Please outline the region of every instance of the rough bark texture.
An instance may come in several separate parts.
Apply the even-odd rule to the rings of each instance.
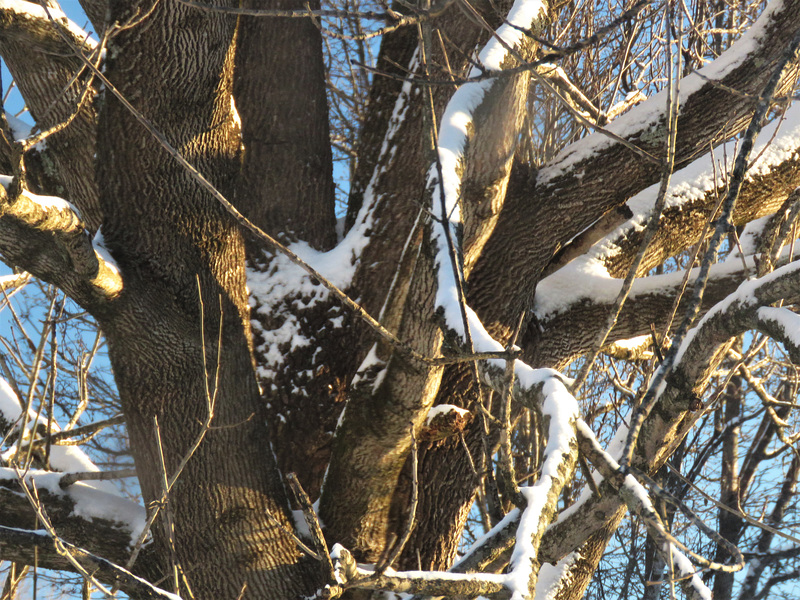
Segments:
[[[235,67],[234,92],[236,107],[242,122],[243,163],[238,179],[237,204],[245,214],[267,232],[304,240],[317,249],[328,250],[336,243],[332,167],[321,36],[318,28],[308,19],[243,17],[239,26]],[[319,9],[319,1],[310,4],[292,0],[275,0],[267,3],[251,1],[242,3],[244,8]]]
[[[42,131],[68,122],[70,126],[47,137],[47,155],[53,163],[44,165],[47,175],[58,182],[58,186],[49,193],[66,197],[79,209],[88,229],[94,233],[102,221],[98,200],[98,191],[94,176],[95,132],[97,113],[95,105],[96,92],[81,61],[74,52],[91,52],[91,45],[86,43],[65,27],[35,16],[5,8],[0,14],[0,52],[26,100],[31,114]]]
[[[561,246],[616,206],[657,180],[660,167],[637,157],[620,143],[609,141],[598,152],[572,164],[571,149],[566,150],[534,175],[523,171],[511,177],[503,210],[496,226],[468,280],[467,295],[469,305],[476,311],[489,332],[501,343],[507,343],[522,312],[531,306],[534,290],[542,271]],[[437,451],[438,455],[426,458],[422,470],[423,489],[433,494],[438,481],[455,481],[456,485],[441,487],[442,495],[425,502],[423,512],[436,508],[440,510],[437,528],[418,530],[412,545],[423,549],[435,549],[445,542],[449,548],[440,556],[455,557],[460,532],[472,501],[474,488],[464,454],[452,443]],[[709,83],[703,86],[683,102],[678,127],[676,166],[686,164],[706,148],[745,128],[755,99],[731,93]],[[763,65],[774,65],[793,36],[800,21],[800,4],[791,1],[786,3],[768,28],[770,40],[723,80],[732,88],[757,94],[773,70]],[[661,119],[643,124],[627,139],[652,153],[659,154],[663,145],[665,123]],[[457,390],[467,390],[468,371],[462,370],[462,376],[445,374],[444,379],[452,378],[440,400],[467,406],[475,392],[463,394]],[[790,89],[798,74],[795,63],[786,73],[782,89]],[[535,366],[556,366],[560,361],[549,356],[533,362]],[[586,324],[573,319],[572,333],[579,332]],[[443,568],[447,563],[431,562]],[[794,24],[784,30],[787,20]],[[556,344],[557,352],[565,349]]]
[[[118,101],[108,98],[99,123],[100,175],[105,237],[123,273],[125,286],[112,311],[97,314],[109,340],[109,352],[125,413],[134,456],[140,468],[143,495],[148,503],[163,497],[162,459],[170,478],[183,458],[189,458],[178,485],[173,488],[153,534],[167,573],[177,565],[199,597],[237,597],[247,585],[248,595],[285,597],[312,592],[314,580],[286,530],[292,527],[280,477],[269,450],[269,440],[251,362],[243,239],[229,216],[153,139]],[[174,2],[162,2],[148,19],[116,36],[110,48],[106,72],[110,81],[144,116],[156,122],[163,135],[222,190],[230,190],[240,148],[231,101],[234,21],[228,17],[193,10]],[[190,458],[188,454],[214,401],[214,420],[202,443]],[[114,19],[125,19],[133,8],[122,2],[114,6]],[[157,435],[164,450],[160,457]],[[275,520],[265,522],[265,512]]]
[[[375,336],[316,287],[288,291],[261,307],[252,333],[246,283],[246,257],[261,277],[281,287],[280,262],[252,240],[244,240],[233,219],[104,86],[102,107],[94,106],[93,86],[74,120],[30,160],[31,189],[64,195],[82,211],[44,209],[14,185],[0,189],[0,251],[6,259],[57,285],[94,314],[105,332],[146,503],[159,503],[166,479],[183,469],[156,523],[146,572],[168,575],[164,585],[203,599],[309,597],[328,582],[318,563],[304,558],[288,533],[294,528],[280,473],[294,470],[318,504],[328,541],[344,543],[359,559],[378,561],[392,550],[408,519],[412,431],[419,432],[434,402],[472,408],[473,417],[463,435],[425,441],[420,451],[420,502],[400,566],[444,569],[454,560],[476,489],[492,466],[497,427],[485,438],[471,365],[436,366],[409,359]],[[325,251],[336,244],[324,68],[319,31],[309,19],[239,17],[173,0],[134,3],[83,1],[95,29],[127,23],[110,38],[104,72],[113,86],[189,161],[253,221],[271,234]],[[623,202],[658,179],[660,168],[617,142],[590,136],[537,170],[513,161],[531,86],[527,72],[488,81],[470,123],[461,169],[462,244],[468,301],[499,343],[508,344],[521,315],[531,309],[542,272],[555,272],[565,256],[583,251],[625,217]],[[346,226],[363,227],[367,245],[352,259],[355,271],[348,293],[420,354],[466,351],[443,327],[434,301],[437,282],[429,207],[438,201],[425,181],[433,160],[430,126],[439,119],[456,86],[418,86],[378,76],[372,84]],[[800,0],[785,0],[761,43],[717,86],[705,82],[681,100],[676,165],[682,167],[717,142],[741,132],[776,61],[800,25]],[[778,325],[758,322],[753,305],[733,304],[729,313],[706,321],[643,428],[634,465],[649,472],[661,466],[698,417],[689,404],[727,348],[729,336],[758,327],[780,338]],[[38,123],[47,126],[62,122],[74,112],[85,78],[61,93],[82,65],[52,23],[4,10],[0,15],[0,52],[16,77]],[[500,22],[509,5],[480,4],[480,18],[454,3],[418,29],[404,27],[384,37],[377,67],[394,76],[463,76],[475,49]],[[580,509],[547,528],[552,509],[537,527],[535,565],[580,550],[561,600],[581,596],[625,510],[612,480]],[[589,298],[528,324],[522,333],[523,358],[533,366],[559,367],[590,348],[610,306]],[[697,242],[717,197],[711,193],[682,209],[667,209],[642,271]],[[797,153],[773,172],[747,182],[734,218],[738,225],[779,209],[798,180]],[[631,296],[609,342],[664,328],[676,288]],[[118,526],[102,522],[102,544],[60,499],[47,498],[56,526],[71,540],[124,562]],[[647,152],[661,157],[666,134],[663,115],[649,115],[623,134]],[[260,372],[260,392],[253,366],[267,366],[268,335],[286,326],[309,344],[280,343],[281,373]],[[641,238],[637,232],[612,242],[620,249],[604,263],[613,276],[625,276]],[[761,304],[799,300],[797,275],[778,278],[756,295]],[[736,288],[743,272],[712,275],[701,312]],[[502,570],[514,533],[505,532],[481,566]],[[96,254],[89,235],[100,225],[120,272]],[[304,9],[307,4],[286,0],[241,3],[246,7]],[[0,531],[1,556],[29,562],[31,553],[13,553],[8,532]],[[426,65],[420,64],[419,32],[434,31]],[[14,172],[12,143],[0,147],[0,170]],[[787,71],[779,93],[792,89],[799,73],[796,62]],[[532,60],[538,47],[528,39],[515,50]],[[8,500],[0,526],[17,519]],[[371,347],[376,361],[357,372]],[[597,143],[597,149],[576,159],[579,149]],[[411,585],[384,576],[385,587]],[[50,552],[50,566],[65,566]],[[747,462],[742,479],[755,472]]]

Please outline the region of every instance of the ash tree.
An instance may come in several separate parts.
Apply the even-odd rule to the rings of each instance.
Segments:
[[[45,281],[51,295],[41,324],[4,342],[0,404],[4,437],[0,515],[0,557],[10,562],[4,595],[12,598],[26,572],[47,569],[77,572],[92,587],[142,598],[369,598],[392,592],[421,597],[555,598],[660,596],[679,588],[689,598],[751,598],[786,592],[800,573],[793,498],[798,477],[796,407],[800,345],[800,268],[794,259],[800,192],[800,113],[794,99],[799,72],[800,1],[590,2],[527,0],[309,4],[301,1],[80,0],[89,21],[83,27],[68,20],[54,1],[0,0],[0,52],[36,126],[30,129],[9,113],[0,118],[0,255],[16,274],[3,279],[4,302],[21,287]],[[73,444],[123,422],[144,506],[125,500],[103,479],[134,476],[130,470],[101,469]],[[86,319],[101,331],[92,352],[73,353],[56,342]],[[89,371],[92,353],[105,343],[114,383]],[[103,405],[117,393],[122,416],[102,418]]]

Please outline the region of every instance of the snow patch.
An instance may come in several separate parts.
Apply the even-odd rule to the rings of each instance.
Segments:
[[[426,425],[430,425],[435,417],[441,414],[455,413],[462,417],[470,414],[470,411],[454,405],[446,404],[439,404],[430,409],[426,419]]]
[[[87,32],[67,17],[63,11],[59,8],[50,6],[47,10],[35,2],[15,0],[0,0],[0,11],[13,13],[17,15],[23,15],[29,18],[39,20],[49,20],[51,17],[68,30],[75,38],[83,40],[88,47],[93,49],[97,46],[97,42],[91,38]]]
[[[786,336],[793,345],[800,347],[800,315],[797,314],[786,308],[763,307],[758,309],[757,313],[759,319],[776,322],[783,329]]]

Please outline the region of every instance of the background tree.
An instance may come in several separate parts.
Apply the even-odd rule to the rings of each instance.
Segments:
[[[7,349],[2,393],[5,439],[0,554],[15,565],[5,587],[10,596],[25,565],[77,571],[93,585],[119,587],[133,596],[163,596],[157,585],[190,598],[368,597],[382,590],[429,596],[580,598],[597,572],[591,595],[606,596],[614,572],[613,595],[658,595],[679,584],[689,597],[746,598],[786,589],[797,576],[793,499],[798,473],[792,413],[797,392],[800,270],[793,260],[798,209],[800,118],[792,101],[799,71],[800,2],[675,3],[471,2],[324,5],[295,2],[82,1],[94,37],[66,19],[55,1],[1,0],[0,52],[37,126],[28,133],[9,115],[1,121],[0,252],[7,263],[53,286],[43,326]],[[131,474],[101,475],[80,451],[58,443],[123,421],[147,513],[92,480]],[[103,333],[115,386],[88,375],[98,341],[80,351],[83,310]],[[116,391],[123,414],[83,429],[85,399]],[[457,561],[461,540],[492,530]],[[65,387],[57,365],[73,365],[76,382]],[[21,273],[5,280],[6,294],[29,281]],[[293,518],[285,480],[308,526]],[[79,347],[71,356],[59,339],[71,336]],[[368,59],[383,33],[374,68]],[[730,575],[749,561],[746,578]],[[781,534],[793,545],[772,549]],[[620,558],[620,539],[633,549]]]

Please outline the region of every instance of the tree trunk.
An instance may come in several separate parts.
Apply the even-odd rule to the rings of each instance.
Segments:
[[[280,476],[270,451],[264,411],[252,368],[243,240],[233,220],[153,138],[119,101],[109,96],[99,122],[99,174],[105,238],[122,271],[125,286],[113,309],[97,313],[104,330],[146,502],[151,508],[162,499],[166,478],[173,477],[184,459],[186,465],[161,510],[153,532],[165,573],[175,590],[200,598],[236,598],[245,590],[250,597],[291,598],[314,591],[314,571],[285,532],[293,528]],[[149,17],[118,34],[109,45],[106,77],[181,153],[222,190],[227,191],[238,168],[239,134],[231,101],[235,19],[164,0]],[[201,444],[191,453],[213,403],[214,418]],[[131,7],[117,3],[112,14],[119,23],[132,16]]]

